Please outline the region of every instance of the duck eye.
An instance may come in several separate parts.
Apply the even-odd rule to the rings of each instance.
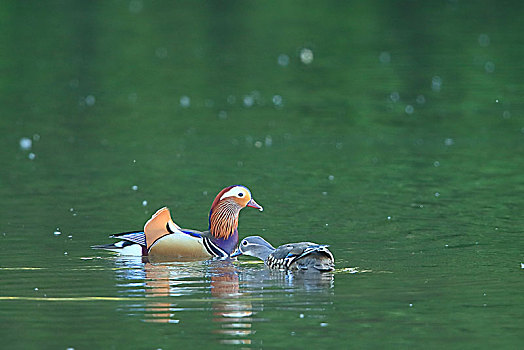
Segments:
[[[242,244],[242,245],[246,246],[248,244],[247,241],[243,241]]]
[[[238,197],[243,197],[244,195],[241,191],[239,194],[238,192]]]

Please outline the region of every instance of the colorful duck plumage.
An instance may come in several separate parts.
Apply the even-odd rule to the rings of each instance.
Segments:
[[[328,272],[334,270],[334,259],[333,255],[328,249],[328,245],[322,245],[310,242],[289,243],[275,248],[260,236],[251,236],[243,239],[236,250],[231,256],[248,255],[261,259],[269,268],[290,270]]]
[[[113,244],[92,246],[96,249],[105,249],[127,254],[148,256],[149,260],[156,261],[207,259],[215,257],[222,258],[229,257],[238,244],[238,217],[241,209],[247,206],[262,210],[264,209],[252,199],[251,192],[245,186],[235,185],[227,187],[220,191],[213,201],[209,215],[209,228],[205,231],[199,231],[180,228],[172,219],[168,208],[164,207],[158,210],[144,226],[144,231],[136,231],[117,234],[110,236],[121,240]]]

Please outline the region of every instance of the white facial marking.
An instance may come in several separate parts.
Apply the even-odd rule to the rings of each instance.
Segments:
[[[230,197],[245,198],[251,199],[251,195],[247,189],[241,186],[235,186],[221,196],[220,200]]]

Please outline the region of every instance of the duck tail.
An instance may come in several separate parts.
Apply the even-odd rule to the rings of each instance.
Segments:
[[[110,251],[118,253],[121,255],[140,256],[147,255],[145,251],[145,247],[139,244],[129,241],[124,240],[110,244],[100,245],[94,245],[90,247],[93,249],[101,249]]]

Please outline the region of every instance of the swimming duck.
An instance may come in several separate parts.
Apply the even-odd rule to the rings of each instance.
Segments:
[[[334,270],[334,259],[333,255],[328,249],[328,245],[321,245],[310,242],[288,243],[275,248],[260,236],[250,236],[243,239],[236,250],[231,256],[248,255],[261,259],[270,268],[289,270],[328,272]]]
[[[212,203],[209,218],[209,229],[203,232],[189,229],[183,229],[173,222],[169,209],[165,207],[158,210],[145,225],[143,231],[125,232],[109,236],[121,240],[113,244],[103,245],[96,245],[91,248],[104,249],[118,252],[124,255],[138,255],[147,256],[150,261],[157,261],[207,259],[215,257],[227,259],[238,244],[238,219],[240,210],[247,206],[263,211],[263,207],[256,203],[247,187],[239,185],[227,187],[220,191]]]

